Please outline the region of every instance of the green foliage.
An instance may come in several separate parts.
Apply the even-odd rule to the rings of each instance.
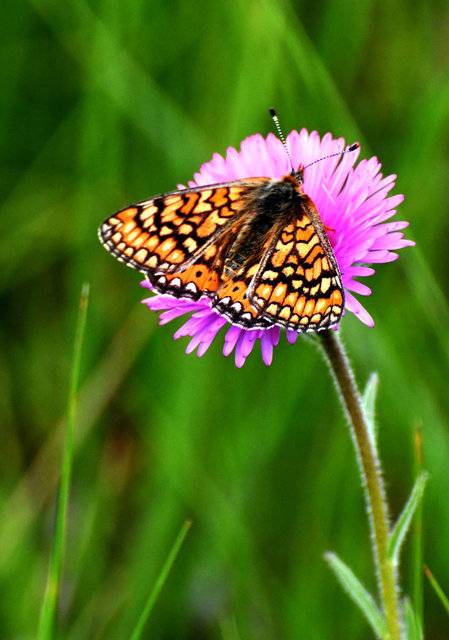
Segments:
[[[374,372],[370,376],[363,392],[362,397],[363,407],[370,435],[370,439],[375,449],[377,450],[377,432],[376,415],[375,411],[379,382],[379,378],[378,374]]]
[[[436,579],[433,574],[427,566],[425,566],[424,569],[427,577],[432,587],[434,592],[440,601],[444,608],[447,614],[449,615],[449,599],[437,580]]]
[[[422,626],[420,622],[418,617],[414,611],[411,604],[410,600],[406,598],[403,606],[404,610],[405,625],[407,633],[406,638],[409,640],[423,640],[423,633]]]
[[[331,552],[326,552],[325,558],[341,585],[363,614],[377,637],[381,640],[387,637],[387,626],[383,615],[376,604],[372,596],[358,579],[350,568],[335,554]]]
[[[304,126],[362,142],[362,156],[379,155],[386,173],[398,173],[397,191],[407,195],[398,215],[410,221],[417,249],[404,250],[398,263],[380,266],[372,280],[373,296],[365,301],[377,324],[372,331],[347,314],[343,335],[360,381],[376,369],[382,378],[376,414],[389,498],[397,517],[414,478],[410,430],[422,422],[427,468],[432,473],[423,518],[424,557],[445,585],[449,575],[448,459],[449,449],[447,375],[449,352],[447,274],[449,82],[446,33],[449,12],[446,2],[360,1],[289,2],[177,3],[103,0],[72,0],[62,3],[32,0],[28,3],[3,2],[2,73],[0,288],[3,302],[0,335],[1,454],[0,459],[0,624],[4,638],[35,638],[53,538],[54,507],[60,471],[62,428],[69,382],[76,303],[82,281],[91,282],[91,300],[83,353],[59,620],[60,637],[70,640],[130,637],[182,520],[192,517],[196,526],[177,559],[144,631],[152,638],[365,639],[366,623],[334,582],[321,558],[325,549],[336,548],[372,593],[371,560],[356,464],[326,369],[310,344],[302,340],[292,347],[283,339],[268,370],[255,352],[241,371],[223,357],[218,343],[201,360],[184,354],[185,342],[172,342],[173,326],[158,328],[155,318],[140,303],[139,276],[111,259],[97,242],[96,227],[109,213],[126,204],[187,182],[200,164],[252,132],[272,130],[266,108],[276,106],[285,130]],[[444,637],[448,618],[430,589],[425,589],[425,637]],[[404,589],[414,561],[406,540],[401,556]]]
[[[390,534],[389,547],[389,557],[396,566],[399,562],[399,555],[406,536],[409,530],[416,511],[422,500],[426,484],[428,478],[428,474],[424,472],[417,479],[413,488],[410,496]]]

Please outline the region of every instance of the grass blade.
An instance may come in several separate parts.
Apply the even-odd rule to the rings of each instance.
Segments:
[[[428,476],[427,472],[423,472],[418,476],[410,496],[390,535],[389,546],[389,556],[393,563],[398,564],[401,547],[409,529],[414,515],[422,499]]]
[[[412,563],[413,605],[414,610],[419,621],[423,622],[423,574],[422,570],[423,562],[423,529],[422,525],[423,513],[422,501],[416,509],[413,530],[413,558]],[[424,462],[423,449],[423,437],[420,425],[416,425],[414,431],[414,458],[415,476],[418,477],[423,471]]]
[[[443,606],[448,614],[449,616],[449,600],[445,593],[437,581],[430,569],[425,565],[424,567],[424,571],[431,585]]]
[[[159,574],[140,617],[131,636],[131,640],[139,640],[142,636],[143,631],[151,612],[162,589],[188,532],[192,524],[192,520],[186,520],[181,528],[175,541]]]
[[[404,603],[404,610],[405,622],[407,633],[407,640],[423,640],[423,632],[419,617],[414,611],[409,598],[405,598]]]
[[[344,589],[350,597],[362,612],[372,628],[374,632],[379,639],[385,638],[387,633],[386,621],[370,593],[366,589],[350,569],[335,553],[329,552],[324,555],[326,560]]]
[[[57,502],[54,539],[51,551],[45,593],[40,615],[38,634],[38,640],[48,640],[53,637],[55,620],[60,588],[62,562],[64,555],[67,521],[67,515],[73,457],[73,442],[76,419],[77,399],[80,372],[81,354],[85,329],[89,295],[89,285],[85,283],[82,288],[80,300],[74,345],[74,351],[64,437],[61,482]]]

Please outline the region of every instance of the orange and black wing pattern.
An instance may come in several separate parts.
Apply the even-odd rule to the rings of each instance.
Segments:
[[[161,195],[141,203],[129,206],[110,217],[99,228],[99,238],[108,251],[125,264],[144,273],[157,291],[180,297],[199,299],[203,294],[212,295],[220,285],[220,279],[227,242],[231,241],[244,209],[247,195],[268,179],[261,178],[248,181],[188,189]]]
[[[162,195],[124,209],[107,219],[99,229],[100,238],[107,250],[124,263],[143,272],[157,292],[196,300],[205,295],[211,298],[211,305],[234,324],[248,329],[265,328],[276,325],[299,332],[318,331],[337,324],[343,312],[344,294],[341,277],[333,251],[315,206],[290,175],[279,182],[261,178],[183,190]],[[275,213],[263,198],[274,196]],[[296,205],[288,205],[293,193]],[[271,223],[265,224],[268,215]]]
[[[303,207],[294,220],[285,226],[275,227],[267,238],[261,254],[257,260],[250,261],[231,279],[225,281],[215,296],[213,305],[232,322],[248,328],[266,327],[276,325],[299,332],[319,331],[337,324],[343,311],[344,303],[344,293],[341,277],[335,257],[314,205],[309,198],[307,207]]]

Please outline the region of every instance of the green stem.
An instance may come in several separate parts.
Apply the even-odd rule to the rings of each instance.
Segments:
[[[373,544],[373,551],[382,603],[389,634],[388,640],[400,640],[401,633],[399,595],[399,591],[395,569],[388,555],[389,531],[387,504],[379,459],[366,422],[360,396],[351,367],[338,333],[332,330],[320,332],[321,343],[330,366],[347,415],[364,485]]]

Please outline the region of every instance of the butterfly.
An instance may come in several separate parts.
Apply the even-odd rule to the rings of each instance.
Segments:
[[[212,307],[234,324],[248,329],[269,327],[275,325],[301,332],[322,330],[338,323],[344,308],[344,293],[340,271],[326,231],[315,205],[303,191],[303,171],[302,167],[279,180],[262,177],[196,187],[166,193],[124,208],[105,220],[99,229],[99,237],[106,249],[119,260],[145,274],[154,290],[180,298],[197,300],[203,296],[210,297]]]

